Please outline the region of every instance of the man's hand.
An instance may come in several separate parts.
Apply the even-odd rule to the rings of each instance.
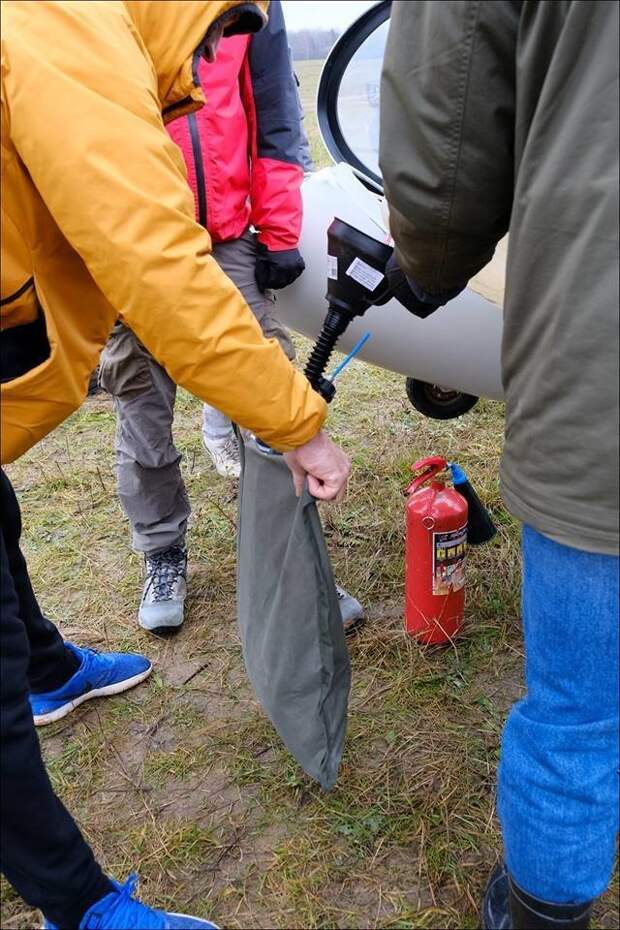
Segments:
[[[259,289],[263,292],[267,289],[280,289],[289,285],[301,275],[305,268],[305,263],[298,249],[292,249],[277,251],[270,250],[263,244],[259,242],[257,246],[257,255],[255,275]]]
[[[292,473],[297,497],[302,493],[304,481],[307,476],[309,492],[318,500],[339,501],[343,499],[349,474],[351,470],[350,460],[340,447],[331,441],[325,432],[321,431],[307,443],[291,452],[285,453],[284,457]]]

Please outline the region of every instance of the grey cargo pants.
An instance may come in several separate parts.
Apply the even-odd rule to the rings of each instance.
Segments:
[[[114,397],[117,416],[116,457],[119,498],[132,527],[134,550],[151,554],[184,543],[190,506],[180,468],[181,456],[175,447],[172,434],[176,385],[130,330],[121,324],[117,324],[101,356],[100,385]],[[271,293],[260,293],[255,281],[256,239],[248,230],[240,239],[214,244],[213,254],[219,265],[239,289],[257,318],[266,337],[277,338],[290,359],[295,353],[287,331],[274,315],[275,299]]]

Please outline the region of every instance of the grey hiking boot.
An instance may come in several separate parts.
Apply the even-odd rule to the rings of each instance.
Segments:
[[[340,608],[345,634],[349,634],[361,624],[365,618],[364,610],[360,602],[341,587],[336,584],[336,591]]]
[[[183,623],[184,615],[184,603],[187,592],[186,580],[187,566],[187,551],[185,547],[175,546],[158,553],[145,555],[145,583],[138,616],[140,626],[157,635],[164,635],[178,630]]]

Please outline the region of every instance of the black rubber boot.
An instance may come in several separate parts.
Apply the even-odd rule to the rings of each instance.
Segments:
[[[549,903],[536,898],[523,891],[510,877],[503,861],[495,867],[488,881],[482,905],[482,930],[549,930],[588,930],[593,902],[573,905]]]
[[[503,862],[499,862],[493,870],[487,882],[481,909],[481,920],[482,930],[512,930],[513,925],[511,921],[509,909],[509,883],[508,874]]]

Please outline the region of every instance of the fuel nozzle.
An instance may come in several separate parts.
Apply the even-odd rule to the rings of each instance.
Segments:
[[[336,217],[328,228],[328,281],[326,297],[331,309],[351,318],[362,315],[371,306],[382,300],[387,290],[387,283],[385,277],[385,267],[393,251],[392,247],[373,238]]]
[[[388,290],[385,267],[393,251],[392,247],[369,236],[336,217],[328,228],[328,280],[326,297],[329,308],[320,333],[306,365],[305,374],[311,384],[329,403],[335,394],[335,385],[323,376],[330,357],[338,340],[355,317],[363,315],[369,307],[385,301],[388,295]]]

